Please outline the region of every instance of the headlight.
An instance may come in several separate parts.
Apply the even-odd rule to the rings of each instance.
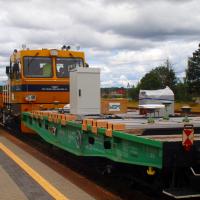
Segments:
[[[31,102],[36,101],[36,96],[34,95],[27,95],[25,98],[26,101]]]

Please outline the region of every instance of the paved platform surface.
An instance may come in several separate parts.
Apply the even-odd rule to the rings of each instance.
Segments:
[[[1,130],[0,133],[0,199],[5,200],[27,200],[25,199],[34,200],[49,200],[53,199],[66,200],[89,200],[94,198],[66,179],[43,163],[38,160],[17,146],[1,135]]]

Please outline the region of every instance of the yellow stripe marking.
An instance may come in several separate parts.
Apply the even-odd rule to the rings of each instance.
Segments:
[[[60,192],[44,178],[41,176],[27,164],[17,156],[10,150],[4,145],[1,142],[0,145],[0,149],[3,151],[13,160],[28,174],[45,190],[54,198],[57,200],[70,200],[66,197]]]

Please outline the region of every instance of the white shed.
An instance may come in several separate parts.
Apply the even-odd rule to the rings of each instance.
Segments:
[[[139,95],[139,105],[156,104],[160,104],[165,105],[166,108],[160,110],[159,115],[160,117],[165,115],[166,112],[166,110],[168,115],[174,115],[174,94],[172,90],[167,86],[165,89],[153,90],[140,90]]]

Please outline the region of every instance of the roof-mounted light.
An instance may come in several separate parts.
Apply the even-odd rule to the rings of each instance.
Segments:
[[[50,51],[50,55],[53,56],[58,56],[58,50],[56,49],[51,49]]]
[[[68,51],[69,50],[71,49],[71,46],[69,46],[63,45],[61,49],[64,50]]]

